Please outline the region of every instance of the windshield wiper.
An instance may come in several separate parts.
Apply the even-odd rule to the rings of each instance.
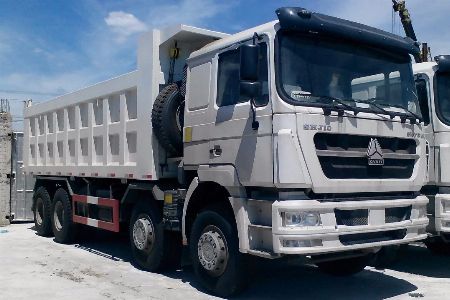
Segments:
[[[355,116],[360,112],[357,108],[345,103],[343,99],[340,99],[336,97],[326,96],[322,95],[318,96],[319,95],[313,95],[313,97],[317,97],[324,100],[328,100],[332,104],[334,104],[334,107],[338,113],[338,116],[343,116],[344,114],[344,109],[341,109],[336,105],[333,103],[337,103],[342,106],[348,110],[352,111]],[[323,107],[324,114],[327,116],[331,115],[332,108],[327,107]]]
[[[357,99],[351,99],[354,101],[358,103],[362,103],[367,104],[370,106],[372,106],[378,109],[378,111],[389,116],[391,120],[397,115],[395,112],[391,112],[385,109],[380,105],[372,101],[373,100],[379,100],[379,98],[372,98],[367,100]]]
[[[402,109],[408,113],[398,113],[392,112],[390,113],[394,113],[400,117],[402,123],[406,123],[406,119],[409,119],[411,123],[411,124],[415,124],[418,119],[419,123],[422,121],[422,118],[418,115],[407,108],[403,107],[404,106],[390,104],[386,104],[380,103],[382,104],[376,104],[378,105],[386,107],[394,107]],[[373,102],[371,102],[369,101],[374,100],[382,100],[384,99],[376,98],[372,98],[368,100],[368,101],[373,104],[375,103]]]

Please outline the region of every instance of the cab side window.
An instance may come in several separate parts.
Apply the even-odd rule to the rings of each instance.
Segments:
[[[428,103],[428,97],[427,82],[423,79],[417,79],[415,83],[416,83],[416,87],[417,91],[421,114],[422,114],[423,120],[425,125],[428,125],[430,122],[430,115]]]
[[[218,68],[217,99],[217,104],[219,107],[233,105],[240,103],[246,102],[250,100],[240,94],[240,48],[224,52],[219,55]],[[260,43],[259,66],[259,80],[261,84],[261,91],[259,94],[257,103],[264,103],[265,106],[268,102],[269,97],[268,84],[268,74],[267,51],[267,43]]]

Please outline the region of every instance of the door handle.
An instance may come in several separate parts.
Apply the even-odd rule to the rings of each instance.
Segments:
[[[221,156],[222,152],[222,150],[220,146],[221,145],[214,145],[213,149],[210,149],[210,154],[214,156],[214,157],[218,157]]]

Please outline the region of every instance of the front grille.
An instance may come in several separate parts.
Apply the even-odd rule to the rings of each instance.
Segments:
[[[387,208],[385,211],[385,223],[392,223],[401,222],[406,220],[410,220],[411,214],[412,206],[408,206],[406,207],[401,207]]]
[[[403,239],[406,235],[407,229],[401,229],[399,230],[395,230],[378,232],[366,233],[351,234],[343,235],[339,236],[339,239],[342,244],[347,246],[349,245],[353,245],[369,243],[374,243],[378,242],[396,240]]]
[[[314,141],[319,161],[325,176],[331,179],[407,179],[411,177],[413,172],[415,163],[419,157],[416,152],[416,142],[412,139],[381,137],[362,136],[342,134],[317,133],[314,137]],[[372,166],[368,164],[367,149],[372,138],[376,138],[383,153],[384,166]]]
[[[345,210],[335,209],[335,214],[337,225],[354,226],[359,226],[368,225],[368,210],[366,209],[354,210]]]

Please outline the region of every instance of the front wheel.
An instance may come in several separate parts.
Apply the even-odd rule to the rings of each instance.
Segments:
[[[450,255],[450,243],[446,242],[439,236],[435,237],[431,237],[426,240],[424,242],[428,250],[429,250],[435,254],[442,255]]]
[[[153,272],[162,270],[171,267],[176,267],[180,261],[181,255],[181,240],[176,233],[170,232],[165,233],[161,215],[155,205],[145,202],[141,202],[136,205],[133,210],[129,228],[130,242],[134,260],[139,267],[145,270]]]
[[[402,248],[403,245],[392,245],[390,246],[385,246],[381,248],[381,250],[376,253],[374,261],[372,265],[373,266],[378,269],[384,269],[394,265],[400,260],[400,252]]]
[[[366,255],[348,258],[328,261],[320,262],[316,263],[317,267],[323,272],[335,276],[350,276],[358,273],[364,270],[366,266],[370,263],[373,258],[373,254]]]
[[[227,297],[237,293],[244,288],[246,284],[245,267],[244,257],[239,251],[237,231],[231,217],[226,217],[214,210],[205,210],[198,215],[195,220],[192,229],[190,239],[190,252],[194,270],[202,285],[210,292],[218,296]]]

